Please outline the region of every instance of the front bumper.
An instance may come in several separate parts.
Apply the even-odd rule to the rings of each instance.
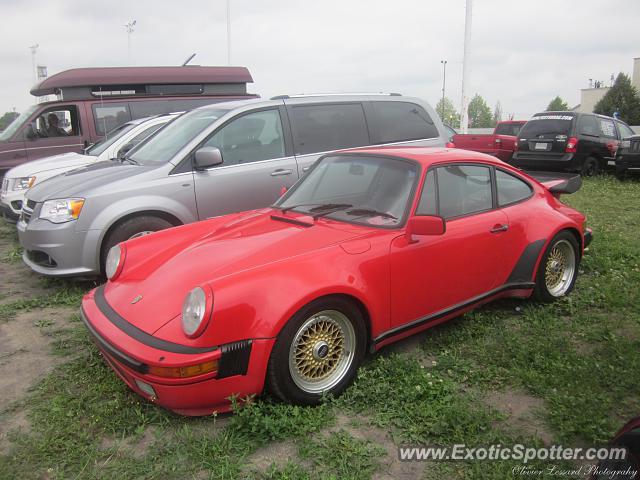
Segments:
[[[23,201],[24,203],[24,197],[26,190],[18,191],[9,190],[0,194],[0,209],[2,212],[2,216],[13,223],[17,222],[21,212]]]
[[[23,261],[34,271],[42,275],[59,277],[78,276],[95,276],[99,274],[98,246],[100,241],[100,231],[96,230],[82,231],[76,231],[76,221],[57,224],[37,218],[37,209],[29,221],[21,217],[16,224],[20,243],[24,250]]]
[[[629,171],[632,171],[640,173],[640,154],[634,153],[626,153],[622,152],[624,153],[619,153],[615,160],[616,172],[621,173]]]
[[[1,216],[6,220],[11,223],[17,223],[17,222],[19,218],[19,214],[15,213],[10,206],[4,203],[0,203],[0,208]]]
[[[236,396],[241,399],[254,394],[259,394],[263,389],[268,360],[275,338],[244,340],[230,344],[200,348],[189,347],[164,341],[143,332],[122,318],[114,318],[112,309],[106,305],[100,286],[86,295],[82,302],[81,316],[93,339],[108,364],[121,379],[136,393],[161,406],[182,415],[197,416],[229,411],[231,407],[230,397]],[[189,378],[164,378],[148,373],[149,367],[182,367],[212,360],[218,360],[219,370]],[[160,348],[157,343],[167,343],[166,349]]]
[[[584,233],[584,249],[585,249],[589,246],[593,239],[593,232],[591,228],[587,228]]]

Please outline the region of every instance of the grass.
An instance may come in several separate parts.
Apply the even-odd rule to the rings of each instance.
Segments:
[[[11,448],[0,456],[0,478],[164,478],[361,479],[384,474],[387,463],[393,461],[382,447],[383,440],[367,434],[356,425],[367,424],[377,432],[387,432],[394,445],[512,444],[543,445],[539,435],[510,418],[500,407],[486,401],[487,392],[514,391],[538,400],[542,407],[534,412],[555,443],[574,446],[601,445],[629,418],[640,412],[640,297],[637,293],[640,285],[640,183],[603,177],[587,180],[579,193],[566,197],[566,202],[585,212],[596,237],[580,268],[581,273],[575,291],[567,298],[550,305],[511,300],[497,302],[420,335],[419,347],[402,354],[384,350],[366,360],[355,383],[341,397],[312,408],[285,405],[267,397],[251,400],[233,416],[214,416],[196,419],[179,417],[138,398],[104,364],[76,315],[65,328],[50,333],[47,322],[35,324],[53,337],[52,353],[67,360],[33,388],[28,397],[0,415],[10,416],[24,411],[31,423],[30,431],[13,431]],[[20,311],[75,305],[90,285],[65,282],[45,282],[46,294],[30,298],[16,298],[0,306],[0,321],[12,322]],[[428,463],[420,474],[425,478],[509,478],[515,462],[465,462]],[[288,450],[265,467],[255,468],[255,454],[270,451],[276,445],[289,445]],[[338,415],[355,421],[348,431],[336,427]],[[5,226],[0,227],[0,238],[12,239]],[[10,244],[2,259],[18,249]],[[532,466],[544,469],[546,464],[538,462]],[[19,268],[11,262],[2,265]]]

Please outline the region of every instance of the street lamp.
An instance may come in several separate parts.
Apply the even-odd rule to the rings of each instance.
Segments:
[[[442,120],[445,120],[443,119],[444,113],[445,97],[446,77],[446,70],[447,60],[441,60],[441,62],[440,62],[443,66],[443,80],[442,95],[441,110],[440,115]]]
[[[472,16],[472,0],[466,0],[465,28],[464,35],[463,73],[462,86],[461,113],[461,121],[460,125],[461,133],[466,134],[468,130],[468,100],[467,89],[469,88],[470,70],[471,42]]]
[[[127,32],[127,46],[128,60],[128,64],[131,65],[131,36],[134,31],[134,28],[137,22],[136,20],[132,20],[132,21],[127,22],[124,26]]]

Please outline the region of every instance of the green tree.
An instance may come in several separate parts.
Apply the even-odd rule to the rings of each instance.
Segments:
[[[491,110],[484,99],[480,95],[476,94],[469,103],[468,109],[469,127],[480,128],[486,128],[494,126],[493,118]]]
[[[568,105],[560,96],[556,96],[548,105],[546,109],[546,111],[568,111],[569,109]]]
[[[612,116],[614,112],[618,112],[619,118],[631,125],[636,125],[640,124],[640,98],[636,89],[631,83],[630,77],[621,72],[617,77],[614,84],[599,102],[594,106],[594,113]]]
[[[19,114],[15,112],[11,111],[13,112],[8,112],[4,113],[5,114],[0,117],[0,131],[5,129]]]
[[[502,109],[500,101],[497,101],[494,111],[493,116],[493,121],[494,125],[501,121],[502,121]]]
[[[436,111],[439,115],[442,121],[450,126],[454,128],[459,128],[460,122],[460,114],[456,110],[452,102],[447,98],[441,99],[436,106]]]

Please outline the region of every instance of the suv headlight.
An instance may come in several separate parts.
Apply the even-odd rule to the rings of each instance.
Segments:
[[[69,199],[48,200],[44,202],[40,211],[39,218],[48,220],[54,223],[62,223],[75,220],[79,217],[84,204],[84,199],[80,198],[71,198]]]
[[[200,287],[196,287],[188,293],[184,301],[182,309],[182,327],[186,336],[190,338],[194,338],[200,335],[206,327],[211,313],[213,301],[213,296],[210,290],[206,291]]]
[[[630,148],[631,143],[630,140],[622,140],[620,144],[621,149],[622,148],[626,148],[626,149]]]
[[[16,178],[13,185],[12,189],[15,190],[26,190],[32,187],[35,182],[36,178],[35,176],[30,176],[28,177],[24,177]]]

